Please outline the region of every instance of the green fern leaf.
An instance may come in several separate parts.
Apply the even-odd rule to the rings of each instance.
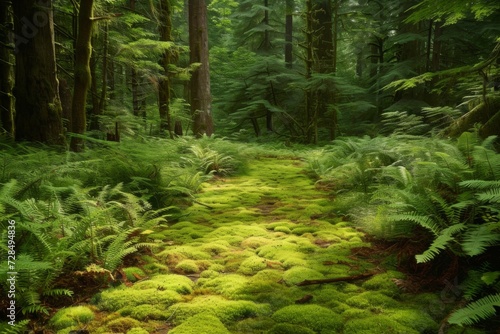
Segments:
[[[461,244],[464,251],[467,255],[471,256],[475,256],[483,253],[490,246],[496,245],[500,240],[500,234],[492,233],[490,224],[482,224],[484,225],[473,226],[469,227],[467,231],[464,235],[464,239]]]
[[[441,231],[440,235],[436,238],[433,241],[427,250],[423,253],[415,256],[417,263],[423,263],[427,262],[431,260],[443,250],[448,246],[449,242],[455,240],[454,234],[458,233],[466,227],[465,224],[459,223],[460,224],[455,224]]]
[[[458,310],[453,313],[448,320],[449,324],[466,325],[472,325],[480,321],[491,317],[495,315],[496,313],[495,307],[500,307],[500,294],[493,295],[489,295],[476,301],[469,304],[464,308]]]

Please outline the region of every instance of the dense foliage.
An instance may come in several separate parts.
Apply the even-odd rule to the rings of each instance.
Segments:
[[[93,322],[95,309],[86,305],[55,311],[89,299],[103,311],[133,313],[136,318],[114,319],[110,331],[138,328],[137,321],[147,317],[145,303],[130,311],[104,289],[137,281],[138,277],[175,272],[182,288],[168,286],[159,298],[167,304],[181,303],[172,332],[183,333],[200,324],[213,327],[214,332],[227,333],[226,325],[247,316],[266,317],[262,327],[272,333],[290,332],[295,323],[303,333],[340,330],[342,319],[357,316],[338,300],[317,305],[289,305],[291,298],[271,311],[249,299],[235,301],[227,291],[209,297],[198,295],[223,289],[211,275],[229,270],[232,275],[252,276],[277,259],[262,244],[247,246],[252,250],[230,249],[244,254],[237,265],[208,270],[208,259],[186,258],[166,259],[170,243],[193,241],[163,233],[175,225],[180,229],[193,206],[211,210],[218,205],[199,200],[205,186],[248,172],[251,165],[264,158],[293,159],[307,162],[306,172],[328,201],[319,209],[312,204],[310,221],[319,215],[328,222],[317,230],[284,209],[288,223],[277,226],[265,221],[270,231],[303,238],[286,242],[300,244],[304,253],[327,242],[318,237],[337,224],[348,224],[368,233],[375,249],[388,244],[398,259],[381,263],[387,269],[400,271],[414,278],[402,282],[398,275],[388,275],[408,290],[433,291],[444,281],[458,280],[462,294],[446,315],[441,313],[423,325],[427,331],[460,326],[477,326],[478,330],[499,327],[495,309],[500,306],[500,269],[495,257],[500,241],[500,157],[497,152],[500,123],[500,6],[496,1],[364,0],[259,0],[147,0],[11,0],[0,1],[0,259],[1,310],[7,309],[9,255],[16,253],[16,304],[23,317],[16,328],[0,325],[0,331],[19,332],[47,325],[55,331]],[[292,286],[317,268],[299,256],[289,261],[276,257],[286,275],[278,280]],[[240,207],[243,216],[256,207],[270,217],[276,190],[263,188],[252,208]],[[200,224],[189,225],[189,235],[203,240],[214,223],[204,216]],[[181,280],[202,268],[208,272],[197,289]],[[195,314],[197,309],[210,302],[234,313]],[[343,329],[357,334],[371,328],[369,321],[346,325]],[[381,323],[400,331],[405,322],[382,317]],[[309,311],[332,319],[320,324],[302,313]],[[356,234],[349,239],[349,249],[363,244]],[[387,311],[371,305],[370,313]],[[351,306],[364,304],[352,296]],[[144,264],[145,272],[131,264]]]

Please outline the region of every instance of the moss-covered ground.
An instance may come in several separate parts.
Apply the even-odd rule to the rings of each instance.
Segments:
[[[391,266],[391,259],[377,258],[377,254],[366,256],[371,246],[362,232],[335,215],[336,199],[314,186],[314,182],[303,173],[304,163],[297,159],[260,158],[252,161],[245,175],[217,179],[205,184],[196,199],[199,203],[188,208],[182,220],[150,236],[161,241],[161,248],[137,261],[134,267],[124,269],[127,279],[124,284],[103,291],[94,297],[88,305],[62,310],[51,321],[58,334],[85,328],[91,333],[126,333],[130,334],[157,333],[188,334],[259,333],[322,333],[364,334],[369,333],[436,333],[447,310],[439,295],[429,294],[412,295],[400,290],[397,282],[405,277]],[[299,286],[301,281],[354,276],[373,272],[371,277],[351,281]]]

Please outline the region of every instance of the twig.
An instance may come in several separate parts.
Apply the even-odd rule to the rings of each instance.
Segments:
[[[376,273],[365,273],[359,275],[344,277],[332,278],[313,280],[305,280],[297,284],[297,286],[303,286],[319,284],[328,283],[353,281],[373,276]]]

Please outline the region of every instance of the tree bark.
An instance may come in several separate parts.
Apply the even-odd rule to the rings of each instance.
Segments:
[[[175,56],[171,50],[166,50],[161,57],[160,64],[163,68],[164,73],[159,80],[159,104],[160,126],[160,132],[168,132],[170,139],[174,137],[172,130],[172,125],[170,108],[171,86],[170,77],[170,72],[169,68]],[[159,3],[159,28],[160,40],[169,42],[172,41],[172,25],[171,16],[172,12],[170,0],[161,0]]]
[[[285,63],[287,68],[291,69],[293,66],[293,22],[294,0],[286,0],[286,5],[285,28]]]
[[[197,69],[193,71],[190,83],[190,95],[191,111],[193,122],[193,132],[196,137],[207,135],[209,136],[213,134],[213,122],[211,112],[211,96],[210,89],[208,36],[207,21],[207,9],[205,0],[188,0],[189,32],[190,60],[190,64],[199,63],[200,65]]]
[[[14,136],[14,118],[13,109],[14,107],[13,94],[12,90],[14,81],[13,74],[13,63],[12,51],[9,46],[11,44],[10,37],[12,26],[11,5],[10,1],[0,1],[0,27],[4,27],[0,31],[0,131],[13,138]]]
[[[76,134],[81,135],[85,133],[86,125],[86,102],[88,90],[91,83],[90,60],[92,50],[91,43],[92,20],[93,14],[93,0],[80,0],[80,5],[78,19],[78,35],[76,40],[76,44],[75,55],[76,53],[74,76],[74,88],[72,110],[72,132]],[[70,146],[71,150],[78,152],[83,150],[84,143],[82,138],[73,137]]]
[[[15,90],[16,103],[15,128],[16,140],[24,140],[42,142],[50,144],[63,144],[64,140],[61,116],[61,104],[58,89],[57,70],[55,57],[54,30],[52,4],[52,0],[17,0],[12,3],[14,14],[14,40],[16,49]]]

